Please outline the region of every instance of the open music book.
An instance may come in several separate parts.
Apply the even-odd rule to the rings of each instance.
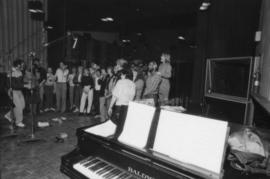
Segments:
[[[228,123],[224,121],[220,121],[202,117],[173,112],[169,111],[161,110],[160,116],[154,143],[153,147],[153,151],[162,154],[179,161],[185,164],[189,164],[191,166],[195,166],[204,170],[212,172],[219,175],[221,173],[223,165],[223,157],[224,157],[228,126]]]
[[[148,138],[155,111],[155,108],[151,106],[134,102],[130,102],[129,105],[127,115],[124,126],[122,132],[118,138],[118,141],[125,144],[139,149],[143,149],[146,145]]]
[[[116,130],[116,125],[110,120],[109,120],[104,123],[98,125],[85,129],[85,132],[100,136],[104,137],[108,137],[114,134]]]

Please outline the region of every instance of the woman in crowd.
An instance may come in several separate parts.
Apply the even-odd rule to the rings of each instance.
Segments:
[[[77,70],[77,72],[73,79],[74,87],[74,103],[75,109],[73,111],[74,113],[79,112],[80,104],[81,97],[82,95],[82,91],[81,80],[83,73],[83,67],[81,66],[79,66]]]
[[[82,115],[85,111],[86,100],[88,101],[86,113],[89,114],[92,106],[93,98],[93,91],[94,83],[92,77],[91,77],[88,69],[84,69],[84,73],[81,80],[82,92],[81,100],[80,105],[80,115]]]
[[[55,75],[54,77],[52,68],[49,67],[47,70],[46,81],[44,86],[45,96],[45,109],[44,111],[46,112],[51,111],[55,111],[55,109],[53,105],[54,96],[55,88],[54,90],[55,84]]]
[[[144,80],[141,72],[138,67],[134,66],[132,69],[133,77],[133,82],[135,83],[136,87],[136,91],[135,100],[139,100],[141,99],[144,86]]]
[[[116,76],[114,75],[113,68],[114,67],[110,66],[108,67],[107,68],[107,72],[108,76],[106,84],[105,94],[106,102],[106,108],[108,109],[109,107],[112,95],[112,90],[116,83]]]
[[[170,54],[164,53],[161,56],[161,63],[158,70],[158,73],[161,77],[161,83],[159,89],[159,100],[161,104],[166,104],[168,102],[170,87],[170,81],[172,68],[170,64]]]
[[[148,72],[146,80],[145,90],[144,91],[143,98],[146,99],[150,98],[154,99],[155,104],[157,107],[158,101],[158,96],[159,86],[161,82],[161,77],[157,72],[157,63],[155,61],[151,61],[148,66]]]
[[[123,125],[127,114],[128,105],[129,101],[131,101],[134,99],[136,91],[136,87],[134,83],[131,79],[132,79],[132,75],[130,71],[125,69],[124,69],[120,71],[119,72],[120,78],[117,82],[115,86],[112,91],[112,97],[110,105],[108,110],[108,114],[111,116],[112,114],[112,121],[118,126],[117,130],[116,135],[120,134]],[[113,109],[114,106],[114,111]]]
[[[107,116],[106,104],[105,101],[106,103],[105,96],[105,91],[107,83],[108,76],[106,72],[105,68],[101,68],[101,76],[99,80],[98,79],[99,86],[100,84],[99,100],[99,108],[100,118],[103,123],[106,120]]]
[[[101,74],[101,70],[100,69],[96,69],[93,78],[94,76],[94,96],[93,103],[94,111],[92,111],[92,114],[96,116],[97,118],[99,115],[100,110],[99,107],[100,107],[99,100],[101,87],[100,80],[102,78]]]
[[[74,103],[74,89],[75,85],[73,81],[74,81],[74,77],[76,76],[76,67],[72,67],[71,73],[68,75],[69,91],[69,101],[70,105],[69,108],[70,106],[70,111],[71,111],[75,108]]]

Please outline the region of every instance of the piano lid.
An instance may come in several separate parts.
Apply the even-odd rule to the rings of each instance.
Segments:
[[[121,133],[118,138],[118,141],[122,143],[133,147],[139,149],[143,149],[147,146],[148,138],[153,120],[155,111],[155,108],[151,106],[134,102],[130,102],[129,105],[127,114],[123,129]]]
[[[226,142],[228,134],[228,123],[224,121],[220,121],[207,118],[180,113],[177,113],[169,111],[161,110],[160,116],[157,128],[153,147],[153,151],[183,163],[187,166],[196,166],[205,170],[205,171],[209,171],[218,175],[222,173],[223,162],[225,151]]]
[[[115,134],[116,128],[117,127],[111,120],[107,120],[106,122],[93,126],[84,130],[85,132],[99,136],[104,137],[105,137],[105,138]]]

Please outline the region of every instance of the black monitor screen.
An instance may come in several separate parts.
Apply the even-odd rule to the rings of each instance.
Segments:
[[[210,64],[211,68],[210,72],[211,90],[212,92],[217,93],[234,96],[243,97],[247,97],[249,84],[249,79],[251,60],[249,59],[231,59],[229,60],[211,60]]]

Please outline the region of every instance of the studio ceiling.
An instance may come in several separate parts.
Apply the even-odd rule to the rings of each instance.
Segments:
[[[114,31],[136,31],[148,29],[173,28],[188,28],[196,25],[197,13],[200,5],[202,1],[200,0],[67,0],[64,2],[66,18],[66,27],[71,30],[91,30]],[[114,22],[102,22],[100,19],[104,17],[110,17],[114,18]]]

